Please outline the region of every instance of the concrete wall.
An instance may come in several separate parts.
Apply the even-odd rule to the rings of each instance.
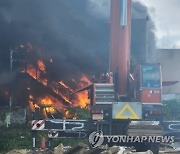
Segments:
[[[13,108],[11,114],[10,121],[6,119],[10,119],[6,117],[8,117],[9,114],[10,116],[9,107],[1,107],[0,112],[0,126],[5,125],[6,125],[7,120],[8,121],[12,124],[25,124],[26,122],[27,110],[26,108],[16,107]]]
[[[159,60],[157,60],[161,63],[162,69],[162,77],[163,81],[180,81],[180,49],[160,49],[158,50]],[[177,84],[169,86],[167,86],[163,87],[163,94],[180,94],[180,83],[177,83]]]

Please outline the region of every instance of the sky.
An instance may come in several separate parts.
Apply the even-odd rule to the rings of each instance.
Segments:
[[[134,1],[138,1],[142,3],[148,7],[148,12],[149,10],[150,15],[154,21],[156,29],[155,28],[155,33],[157,40],[157,48],[180,48],[180,9],[179,11],[180,4],[180,0],[132,0]],[[110,0],[87,0],[90,2],[91,6],[99,16],[105,16],[105,17],[109,16],[109,10]]]
[[[160,48],[180,48],[180,9],[179,11],[180,4],[180,0],[137,0],[135,1],[140,1],[144,3],[148,8],[150,14],[155,23],[156,28],[155,32],[157,39],[157,47]]]

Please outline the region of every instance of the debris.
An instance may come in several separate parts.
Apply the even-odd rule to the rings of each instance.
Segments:
[[[106,149],[107,151],[107,147],[105,146],[99,146],[99,147],[92,149],[89,150],[85,153],[88,154],[99,154],[105,151]]]
[[[165,153],[168,154],[179,154],[180,152],[180,142],[173,142],[175,143],[167,144],[161,144],[161,148],[159,152],[161,154]]]
[[[79,143],[72,147],[68,146],[66,146],[64,147],[62,143],[60,144],[52,150],[46,149],[42,151],[42,149],[35,149],[34,151],[25,149],[18,150],[16,149],[12,150],[6,154],[152,154],[154,153],[150,150],[143,152],[136,152],[136,149],[132,148],[132,147],[114,146],[110,147],[103,145],[100,146],[92,149],[87,145],[83,143]],[[163,144],[159,152],[161,154],[180,154],[180,150],[179,143],[175,144]],[[173,147],[174,145],[174,149]]]
[[[6,154],[27,154],[31,151],[29,150],[24,149],[18,150],[15,149],[10,151]]]
[[[87,145],[83,143],[80,143],[76,145],[70,149],[63,153],[66,154],[73,154],[71,153],[76,154],[83,154],[88,150],[86,150],[88,146]]]
[[[149,150],[145,152],[135,152],[132,154],[152,154],[154,153],[150,150]]]
[[[125,149],[124,147],[115,146],[111,147],[106,150],[100,153],[103,154],[124,154],[122,153],[126,150]]]
[[[179,149],[180,147],[180,142],[175,142],[170,145],[173,149]]]
[[[54,148],[54,154],[63,154],[64,150],[64,146],[61,144],[58,145],[58,146]]]

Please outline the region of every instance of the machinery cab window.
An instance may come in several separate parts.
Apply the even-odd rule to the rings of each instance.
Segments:
[[[161,84],[160,81],[160,66],[158,65],[142,65],[141,68],[141,74],[142,78],[141,83],[141,87],[146,88],[160,88]]]

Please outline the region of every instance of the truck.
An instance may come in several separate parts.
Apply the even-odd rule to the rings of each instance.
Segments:
[[[161,99],[162,89],[162,81],[161,68],[160,64],[149,63],[145,64],[138,64],[134,67],[130,73],[130,58],[131,14],[131,0],[111,0],[110,38],[110,49],[109,68],[109,72],[106,74],[107,78],[106,83],[95,83],[93,84],[90,92],[91,96],[91,123],[93,123],[94,128],[91,130],[95,130],[102,131],[106,135],[118,135],[141,136],[157,136],[162,135],[162,128],[159,122],[162,120],[163,108]],[[158,153],[158,144],[154,143],[154,144],[145,142],[139,146],[141,144],[133,145],[139,150],[145,150],[145,147],[152,150],[154,153]]]

